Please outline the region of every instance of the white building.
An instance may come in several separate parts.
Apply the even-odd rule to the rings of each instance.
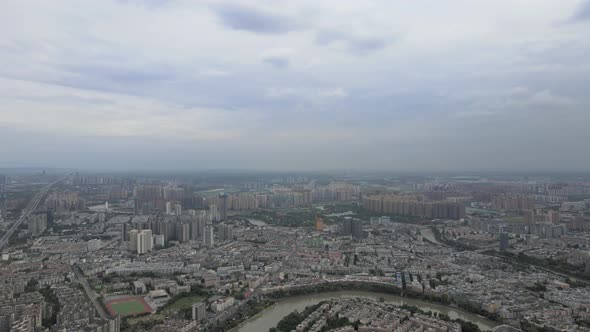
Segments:
[[[214,231],[213,226],[209,225],[210,226],[206,226],[204,232],[204,237],[203,241],[206,246],[210,247],[210,248],[214,246]]]
[[[151,230],[143,230],[139,231],[135,230],[131,230],[129,233],[130,243],[130,250],[138,253],[139,254],[143,254],[153,250],[153,238]]]
[[[211,307],[214,312],[220,312],[225,310],[230,307],[234,304],[234,298],[232,297],[226,297],[216,301],[211,304]]]
[[[101,240],[99,239],[92,239],[88,241],[87,246],[88,251],[95,251],[100,249],[102,244]]]
[[[165,239],[164,235],[154,235],[154,242],[155,246],[164,246],[165,244]]]

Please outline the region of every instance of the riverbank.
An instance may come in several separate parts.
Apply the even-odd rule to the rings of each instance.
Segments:
[[[323,301],[341,297],[362,297],[377,300],[382,298],[388,303],[399,305],[407,305],[414,306],[426,312],[430,311],[447,315],[452,319],[459,319],[471,322],[475,324],[483,331],[490,330],[499,324],[479,316],[454,307],[444,305],[380,292],[372,291],[352,291],[329,291],[318,293],[283,297],[277,299],[275,304],[265,309],[254,316],[249,318],[236,327],[230,330],[233,332],[253,332],[266,331],[275,326],[281,319],[295,310],[301,311],[307,306],[316,304]]]

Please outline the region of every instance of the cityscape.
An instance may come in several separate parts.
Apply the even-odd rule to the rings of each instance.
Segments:
[[[99,0],[1,0],[0,5],[0,332],[590,332],[590,0]]]
[[[582,175],[435,175],[274,173],[218,174],[100,174],[57,170],[21,171],[0,175],[2,201],[0,287],[2,291],[1,331],[423,331],[582,331],[590,329],[590,177]]]

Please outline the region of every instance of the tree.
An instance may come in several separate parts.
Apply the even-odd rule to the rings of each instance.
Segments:
[[[30,279],[27,283],[25,287],[25,292],[31,292],[35,291],[38,285],[38,281],[35,279]]]

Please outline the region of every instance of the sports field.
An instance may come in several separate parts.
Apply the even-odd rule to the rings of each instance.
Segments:
[[[105,302],[105,305],[110,314],[113,316],[119,315],[124,316],[130,316],[144,313],[149,312],[153,312],[150,306],[146,303],[144,299],[140,297],[134,297],[128,296],[125,297],[109,300]]]

